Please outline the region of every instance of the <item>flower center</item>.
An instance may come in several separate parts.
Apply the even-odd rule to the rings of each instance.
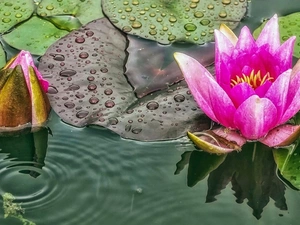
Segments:
[[[231,85],[231,87],[233,87],[238,84],[243,83],[247,83],[254,89],[262,85],[267,81],[273,81],[274,79],[270,74],[269,72],[267,73],[262,77],[262,76],[259,70],[255,75],[254,70],[252,70],[249,76],[244,74],[241,76],[237,76],[237,74],[235,78],[232,78],[230,83]]]

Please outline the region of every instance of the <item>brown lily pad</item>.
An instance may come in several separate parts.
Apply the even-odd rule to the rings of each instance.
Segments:
[[[210,121],[198,108],[186,85],[183,81],[165,89],[151,94],[139,99],[135,95],[134,91],[124,75],[124,65],[126,57],[125,49],[127,44],[124,35],[115,28],[105,17],[91,22],[78,30],[72,32],[52,45],[41,59],[39,69],[45,78],[50,82],[49,99],[54,110],[65,122],[78,127],[83,127],[89,125],[97,125],[105,127],[117,133],[126,138],[148,141],[174,139],[186,135],[187,130],[201,130],[209,128]]]

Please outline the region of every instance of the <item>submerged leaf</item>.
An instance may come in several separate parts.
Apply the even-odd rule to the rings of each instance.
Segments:
[[[201,44],[213,40],[213,30],[219,28],[221,23],[225,23],[232,29],[236,27],[246,12],[247,8],[247,1],[227,1],[217,2],[213,0],[198,0],[194,1],[186,0],[151,0],[147,1],[135,0],[130,1],[124,0],[118,0],[114,1],[108,0],[102,0],[102,7],[104,12],[113,24],[123,31],[135,35],[162,43],[167,44],[177,41],[181,41]]]
[[[51,23],[45,20],[39,18],[33,15],[29,20],[25,22],[20,26],[19,26],[11,32],[7,34],[3,35],[3,39],[10,45],[16,48],[29,51],[33,54],[39,55],[43,55],[48,47],[57,40],[68,33],[67,31],[61,30],[56,27]],[[34,34],[32,33],[34,29]]]
[[[170,45],[162,45],[155,42],[129,35],[128,36],[129,44],[127,50],[129,54],[126,64],[126,69],[125,73],[129,81],[134,88],[136,95],[140,98],[148,94],[158,90],[164,89],[184,79],[182,73],[174,59],[173,54],[178,51],[183,53],[187,53],[196,59],[205,66],[213,65],[215,48],[213,43],[208,43],[204,45],[186,44],[182,44],[174,43]]]
[[[210,120],[199,110],[184,81],[178,83],[167,89],[155,92],[141,99],[137,98],[131,86],[124,75],[123,65],[126,58],[125,48],[127,44],[125,37],[105,18],[94,21],[76,31],[72,32],[51,46],[40,60],[39,69],[44,77],[50,82],[49,97],[52,107],[65,122],[80,127],[88,125],[99,125],[107,128],[126,138],[141,140],[164,140],[177,138],[185,135],[188,130],[199,131],[210,128]]]

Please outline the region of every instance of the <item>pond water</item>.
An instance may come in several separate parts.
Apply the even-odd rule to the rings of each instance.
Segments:
[[[48,125],[52,133],[49,137],[45,161],[45,166],[41,169],[24,164],[25,152],[19,154],[19,162],[7,158],[7,154],[2,153],[0,166],[1,182],[1,193],[10,192],[26,211],[23,217],[36,223],[45,225],[56,224],[72,225],[77,224],[85,225],[96,224],[197,224],[201,223],[206,224],[297,224],[300,218],[298,211],[300,204],[300,193],[287,187],[282,193],[274,181],[256,179],[253,187],[251,176],[251,167],[247,168],[250,172],[245,175],[242,171],[236,171],[237,175],[245,176],[249,181],[249,189],[244,190],[244,195],[256,200],[256,205],[264,205],[265,198],[273,197],[278,202],[286,202],[288,210],[280,210],[273,199],[265,206],[258,221],[252,214],[254,210],[247,205],[247,199],[242,203],[238,203],[231,183],[227,184],[220,176],[221,183],[214,183],[224,187],[218,189],[221,193],[209,193],[217,199],[213,202],[206,203],[208,189],[214,191],[212,186],[208,187],[208,182],[207,178],[199,182],[192,187],[187,187],[187,166],[178,174],[174,175],[177,168],[176,164],[181,160],[181,155],[195,149],[186,139],[174,141],[151,143],[140,142],[125,140],[105,129],[93,129],[89,128],[79,129],[62,123],[53,112]],[[0,219],[1,224],[13,225],[22,224],[18,219],[12,218],[4,219]],[[275,174],[274,166],[270,171],[264,169],[262,173]],[[268,188],[261,188],[264,182],[270,184]],[[270,191],[273,185],[275,188],[273,196]],[[20,146],[19,151],[24,151]]]
[[[76,128],[62,122],[56,114],[52,111],[48,124],[49,130],[43,130],[36,135],[28,134],[18,137],[0,138],[0,194],[10,192],[25,211],[19,213],[19,218],[13,217],[4,218],[4,209],[0,206],[0,224],[7,225],[29,224],[29,220],[38,225],[88,225],[95,224],[118,225],[147,225],[220,224],[262,224],[293,224],[299,224],[300,193],[282,182],[278,176],[271,152],[260,147],[254,156],[253,153],[254,144],[250,143],[243,149],[243,153],[235,153],[225,159],[223,165],[207,176],[201,166],[193,163],[198,160],[210,160],[209,156],[201,155],[187,138],[172,141],[150,142],[141,142],[124,139],[105,128]],[[284,15],[300,10],[296,0],[282,1],[265,1],[253,0],[253,5],[242,25],[248,25],[252,30],[260,24],[262,18],[271,16],[276,12]],[[0,199],[0,205],[4,200]]]

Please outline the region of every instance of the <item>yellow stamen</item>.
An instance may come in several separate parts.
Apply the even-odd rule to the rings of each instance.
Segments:
[[[267,73],[262,77],[261,72],[259,71],[255,74],[254,70],[252,70],[250,74],[250,75],[243,74],[240,76],[236,75],[236,77],[232,79],[231,80],[230,85],[231,83],[231,87],[233,87],[238,84],[241,83],[247,83],[254,89],[255,89],[262,85],[267,81],[273,81],[274,79],[270,74],[269,72]]]

